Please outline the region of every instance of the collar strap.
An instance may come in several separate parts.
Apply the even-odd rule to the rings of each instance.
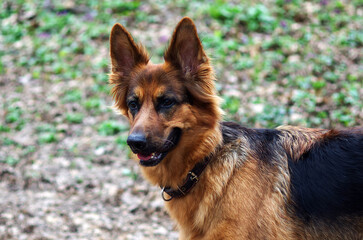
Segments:
[[[162,187],[161,186],[162,190],[161,194],[164,201],[169,201],[173,199],[174,198],[180,198],[188,194],[190,191],[196,184],[199,180],[199,178],[202,173],[210,161],[212,157],[211,155],[206,157],[203,161],[196,164],[192,170],[188,172],[187,176],[184,181],[184,184],[176,189],[172,189],[171,187]],[[164,197],[166,192],[170,197],[168,198]]]

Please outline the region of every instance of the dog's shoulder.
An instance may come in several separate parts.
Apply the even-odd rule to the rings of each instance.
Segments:
[[[246,138],[249,142],[253,143],[254,142],[266,142],[273,141],[278,135],[279,131],[274,129],[253,129],[244,127],[236,123],[232,122],[221,122],[221,127],[223,139],[224,144],[226,144],[234,141],[240,138]]]
[[[224,146],[229,146],[233,148],[237,148],[239,152],[239,155],[246,156],[250,158],[254,158],[258,161],[272,166],[274,161],[280,161],[275,156],[281,157],[281,143],[279,142],[281,138],[279,130],[273,129],[259,129],[247,128],[235,123],[231,122],[223,122],[221,126]]]

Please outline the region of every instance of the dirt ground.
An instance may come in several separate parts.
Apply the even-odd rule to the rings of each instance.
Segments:
[[[150,187],[146,182],[125,176],[128,171],[126,160],[109,157],[101,157],[90,167],[85,159],[78,158],[73,161],[74,167],[70,168],[70,161],[62,157],[58,157],[51,160],[39,158],[31,165],[25,164],[14,169],[2,168],[0,174],[0,190],[1,194],[0,201],[0,239],[8,240],[13,239],[127,239],[177,239],[177,233],[173,230],[173,225],[163,209],[163,203],[160,197],[159,189]]]

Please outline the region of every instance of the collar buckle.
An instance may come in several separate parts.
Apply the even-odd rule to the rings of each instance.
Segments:
[[[197,182],[199,181],[199,180],[198,176],[193,172],[191,170],[188,174],[190,175],[189,179],[190,177],[190,180]]]

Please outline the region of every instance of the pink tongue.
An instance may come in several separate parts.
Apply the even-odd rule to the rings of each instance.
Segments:
[[[146,161],[151,159],[152,155],[145,156],[140,154],[137,154],[138,158],[141,160]]]

